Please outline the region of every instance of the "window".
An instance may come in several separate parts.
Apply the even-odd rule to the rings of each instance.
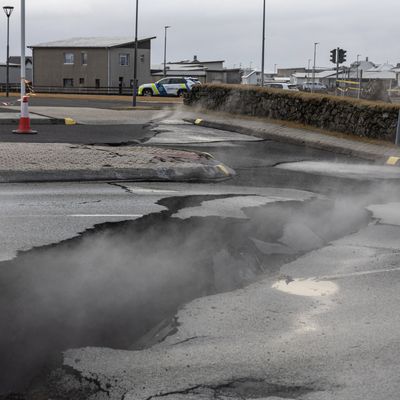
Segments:
[[[82,85],[84,85],[85,81],[85,79],[84,78],[80,78],[79,80],[79,84]]]
[[[74,64],[74,53],[64,53],[64,64]]]
[[[171,79],[169,78],[165,78],[163,79],[157,82],[160,84],[170,84]]]
[[[100,88],[100,79],[95,79],[95,86],[96,88]]]
[[[128,53],[123,53],[125,54],[120,54],[119,57],[120,66],[129,66],[130,56]]]
[[[145,57],[146,56],[142,55],[140,57],[140,62],[144,63],[145,59]]]
[[[186,81],[182,78],[170,78],[169,83],[172,84],[186,84]]]
[[[86,52],[82,52],[81,55],[81,64],[83,65],[87,65],[87,54]]]
[[[64,78],[63,81],[63,87],[66,88],[73,87],[74,85],[73,79],[71,78]]]

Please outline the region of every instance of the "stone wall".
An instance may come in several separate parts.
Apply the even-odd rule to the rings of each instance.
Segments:
[[[204,109],[224,112],[262,117],[299,123],[333,131],[356,135],[362,137],[374,138],[394,141],[400,106],[378,102],[374,102],[317,94],[268,89],[251,86],[233,85],[202,85],[194,87],[185,99],[185,104],[191,106],[199,106]]]

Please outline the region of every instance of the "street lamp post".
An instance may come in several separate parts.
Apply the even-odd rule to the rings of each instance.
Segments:
[[[21,0],[21,89],[20,87],[21,95],[21,114],[22,116],[23,106],[23,99],[26,94],[25,82],[26,80],[26,56],[25,58],[26,50],[26,39],[25,16],[25,0]]]
[[[316,63],[317,51],[317,47],[319,44],[319,42],[315,42],[314,45],[314,61],[313,65],[312,82],[312,86],[311,91],[313,94],[314,90],[315,81]]]
[[[262,57],[261,76],[261,85],[263,88],[264,84],[264,78],[265,60],[265,43],[266,37],[265,39],[266,33],[266,0],[263,0],[263,23],[262,42]]]
[[[139,0],[136,0],[136,5],[135,26],[135,36],[134,57],[134,68],[133,89],[133,99],[132,103],[133,107],[136,107],[137,103],[137,94],[138,82],[137,75],[138,53],[138,20],[139,4]]]
[[[9,97],[9,56],[10,58],[9,51],[9,25],[10,17],[14,9],[14,7],[10,6],[4,6],[3,9],[7,17],[7,59],[6,64],[7,62],[6,77],[6,96]]]
[[[167,30],[172,27],[170,26],[165,26],[164,29],[165,29],[164,42],[164,69],[163,74],[165,78],[167,74],[167,69],[166,65],[167,61]]]
[[[359,61],[360,54],[357,54],[357,77],[358,85],[357,98],[360,99],[361,95],[361,81],[362,81],[359,69],[360,66]],[[361,73],[362,75],[362,70]]]

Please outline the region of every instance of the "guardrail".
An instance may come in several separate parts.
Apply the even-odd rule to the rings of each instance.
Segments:
[[[65,87],[43,86],[33,86],[33,91],[37,93],[46,93],[69,94],[77,94],[110,95],[124,95],[129,96],[133,94],[133,89],[129,87]]]
[[[43,93],[54,94],[73,94],[114,95],[118,95],[131,96],[133,93],[133,89],[129,87],[67,87],[45,86],[33,86],[27,85],[27,92]],[[11,84],[9,87],[9,91],[13,93],[20,93],[20,84]],[[0,84],[0,92],[6,92],[6,84]]]

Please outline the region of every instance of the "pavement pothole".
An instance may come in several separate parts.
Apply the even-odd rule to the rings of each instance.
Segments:
[[[361,210],[345,223],[335,224],[335,209],[329,201],[313,200],[305,202],[280,202],[264,205],[249,203],[248,208],[242,203],[242,209],[247,218],[191,217],[186,219],[170,218],[181,209],[200,206],[203,202],[228,198],[233,196],[212,196],[171,197],[158,202],[167,209],[132,221],[102,224],[71,240],[21,253],[15,259],[0,264],[2,286],[0,308],[1,324],[9,328],[0,332],[0,345],[3,356],[0,362],[0,392],[17,392],[25,390],[32,379],[58,366],[61,352],[69,348],[90,346],[129,349],[162,321],[171,320],[182,305],[196,298],[233,290],[253,282],[261,275],[277,275],[282,265],[313,249],[356,230],[368,223],[370,214]],[[311,233],[305,241],[303,236],[298,247],[294,238],[288,236],[285,227],[295,221],[297,225],[304,224]],[[160,342],[173,332],[167,327],[160,337],[157,330],[142,342],[141,348]],[[276,244],[295,251],[275,252]]]

